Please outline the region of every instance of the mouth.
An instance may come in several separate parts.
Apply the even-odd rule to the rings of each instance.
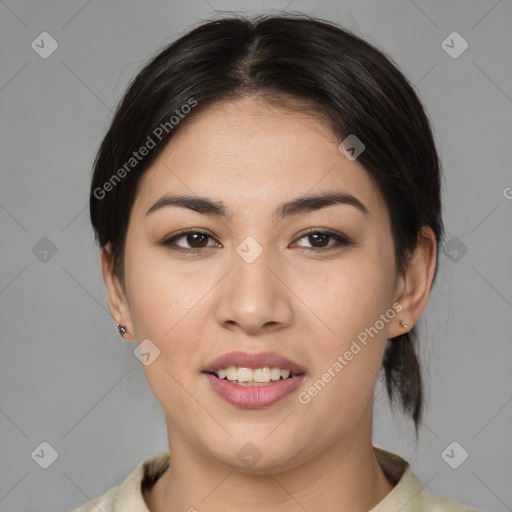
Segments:
[[[235,352],[219,357],[203,369],[202,373],[206,375],[213,391],[222,398],[236,407],[245,408],[254,408],[267,407],[287,396],[300,385],[304,378],[306,373],[305,369],[292,361],[274,353],[251,354],[239,352]]]

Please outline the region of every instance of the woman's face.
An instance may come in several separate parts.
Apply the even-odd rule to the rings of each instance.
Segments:
[[[359,163],[343,157],[336,140],[323,121],[310,115],[273,108],[251,96],[240,100],[211,107],[184,125],[142,178],[130,218],[125,247],[125,318],[120,319],[137,343],[144,341],[144,371],[152,391],[166,413],[171,452],[187,451],[212,462],[220,462],[248,471],[281,470],[301,464],[328,448],[351,446],[370,435],[373,394],[387,339],[404,331],[399,326],[403,280],[396,273],[390,223],[387,208],[377,189]],[[231,383],[207,372],[228,367],[280,368],[300,375],[284,380],[250,386]],[[262,380],[280,375],[276,370],[239,371],[230,370],[227,377]],[[190,207],[161,203],[163,197],[185,196],[206,201]],[[347,200],[340,202],[304,201],[309,197],[335,193]],[[228,354],[227,359],[213,364],[218,357]],[[194,232],[177,237],[185,228]],[[167,246],[161,243],[175,237]]]

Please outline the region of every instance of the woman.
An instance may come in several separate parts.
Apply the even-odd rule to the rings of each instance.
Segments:
[[[142,70],[130,86],[103,141],[95,163],[90,202],[91,220],[102,251],[102,266],[110,310],[124,339],[135,340],[148,383],[165,412],[170,451],[141,462],[122,484],[78,509],[129,512],[262,510],[439,511],[469,511],[467,507],[429,493],[402,458],[372,445],[373,392],[382,369],[389,394],[419,427],[423,402],[421,375],[415,352],[415,325],[426,306],[434,277],[442,231],[439,161],[429,124],[418,98],[402,74],[382,53],[352,34],[328,22],[302,16],[266,17],[254,19],[230,18],[204,23],[165,49]]]

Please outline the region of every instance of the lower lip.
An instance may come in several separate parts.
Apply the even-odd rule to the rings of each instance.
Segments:
[[[225,379],[221,379],[211,374],[205,374],[209,381],[214,392],[222,398],[233,405],[240,408],[260,408],[267,407],[277,402],[295,390],[301,383],[305,375],[300,375],[287,379],[275,381],[267,385],[249,386],[243,386],[232,383]]]

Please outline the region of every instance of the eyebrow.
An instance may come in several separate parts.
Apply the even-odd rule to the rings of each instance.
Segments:
[[[278,206],[273,214],[274,219],[279,220],[283,219],[284,217],[317,210],[330,206],[340,204],[353,206],[366,215],[370,214],[368,208],[358,199],[352,195],[346,193],[336,192],[326,192],[324,193],[315,195],[303,196],[284,203]],[[165,195],[155,202],[146,213],[146,216],[156,211],[165,207],[180,207],[190,209],[202,214],[220,217],[227,219],[232,217],[231,212],[225,207],[221,201],[217,201],[204,197],[180,195]]]

